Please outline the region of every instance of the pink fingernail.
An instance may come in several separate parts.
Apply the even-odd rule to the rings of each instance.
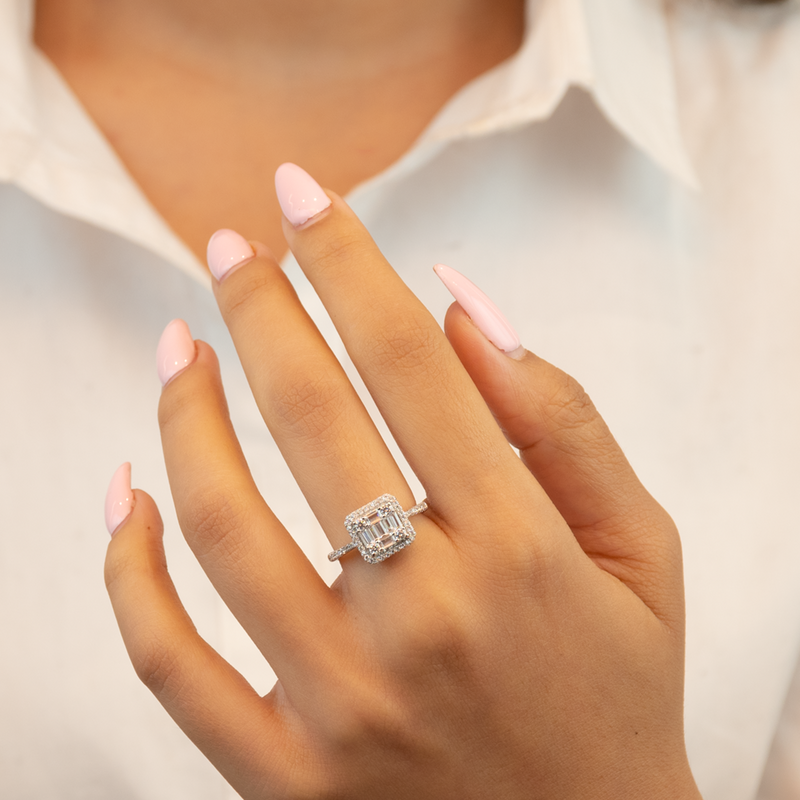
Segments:
[[[108,532],[112,537],[131,514],[135,501],[131,486],[131,463],[125,462],[117,469],[112,478],[107,491],[105,502],[105,521]]]
[[[297,165],[288,162],[281,165],[277,170],[275,176],[275,183],[278,199],[283,213],[293,226],[298,227],[330,206],[331,202],[317,182],[306,172]]]
[[[162,385],[166,385],[169,381],[193,362],[196,356],[196,347],[187,324],[182,319],[177,319],[170,322],[164,330],[159,341],[156,353],[158,373]]]
[[[254,258],[255,254],[248,242],[238,233],[229,229],[220,229],[211,236],[207,248],[207,260],[209,268],[216,279],[220,281],[235,268],[241,266]]]
[[[508,354],[513,354],[521,348],[520,340],[514,329],[492,301],[476,286],[464,276],[455,270],[443,264],[436,264],[434,271],[479,330],[499,349]]]

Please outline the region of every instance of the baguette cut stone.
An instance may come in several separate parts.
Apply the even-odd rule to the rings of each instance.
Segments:
[[[382,548],[390,546],[396,543],[397,537],[403,530],[403,520],[395,511],[387,511],[382,514],[383,509],[379,509],[368,515],[358,527],[358,535],[365,547],[376,546]]]
[[[398,501],[392,495],[384,495],[350,514],[345,520],[345,526],[363,558],[372,564],[383,560],[411,543],[415,536],[415,531]]]

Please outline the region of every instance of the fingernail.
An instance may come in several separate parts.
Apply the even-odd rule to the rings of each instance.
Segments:
[[[131,487],[131,463],[125,462],[117,469],[112,478],[107,491],[105,502],[105,523],[109,533],[112,537],[131,513],[134,505],[134,497]]]
[[[220,229],[213,234],[208,242],[207,253],[207,260],[209,268],[215,278],[219,281],[235,268],[240,266],[256,257],[253,249],[243,237],[231,229]]]
[[[331,202],[317,182],[306,172],[297,165],[288,162],[281,165],[277,170],[275,176],[275,183],[278,199],[283,213],[293,226],[298,227],[330,206]]]
[[[164,330],[159,341],[156,353],[158,373],[162,385],[166,385],[169,381],[193,362],[196,356],[196,347],[187,324],[182,319],[177,319],[170,322]]]
[[[519,338],[514,329],[492,301],[476,286],[464,276],[455,270],[443,264],[436,264],[434,271],[476,326],[497,348],[510,355],[516,356],[518,351],[523,352]]]

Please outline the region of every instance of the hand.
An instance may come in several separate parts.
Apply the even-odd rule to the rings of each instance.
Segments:
[[[330,206],[296,228],[284,219],[286,240],[323,302],[388,426],[426,490],[430,510],[412,519],[418,537],[411,545],[379,564],[367,564],[356,551],[342,558],[342,576],[328,588],[255,488],[230,424],[214,352],[176,327],[171,334],[185,350],[184,367],[164,386],[159,413],[166,463],[181,527],[206,573],[279,677],[274,689],[263,699],[195,631],[167,574],[156,505],[142,491],[111,541],[105,569],[108,589],[134,668],[175,720],[244,798],[459,798],[592,798],[698,798],[684,749],[682,716],[684,622],[680,543],[671,519],[643,488],[588,397],[574,380],[530,353],[519,351],[511,358],[489,343],[457,304],[447,313],[446,334],[393,271],[347,204],[330,192]],[[256,256],[215,282],[215,292],[265,422],[335,549],[349,541],[342,522],[347,514],[388,491],[407,509],[417,502],[353,389],[269,251],[255,244]]]

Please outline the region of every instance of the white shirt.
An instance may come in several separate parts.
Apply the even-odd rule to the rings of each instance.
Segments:
[[[645,484],[675,518],[683,535],[687,593],[686,731],[690,760],[705,800],[785,800],[800,797],[800,679],[789,693],[800,655],[800,526],[798,519],[800,288],[800,11],[797,6],[749,9],[686,1],[667,13],[657,0],[545,0],[530,3],[526,41],[514,58],[464,87],[399,163],[354,190],[348,198],[404,279],[440,319],[450,299],[430,270],[442,260],[474,279],[508,315],[527,347],[572,373],[587,387]],[[162,465],[156,418],[155,344],[165,323],[179,315],[220,353],[234,423],[263,494],[327,579],[335,576],[326,541],[259,419],[209,289],[206,272],[150,205],[53,68],[31,44],[32,0],[0,0],[0,344],[2,374],[0,454],[0,797],[7,798],[218,799],[232,793],[133,676],[103,588],[103,496],[113,469],[131,459],[135,485],[153,493],[165,518],[170,571],[201,633],[264,692],[274,677],[210,587],[179,534]],[[309,308],[340,354],[343,348],[291,256],[284,263]]]

